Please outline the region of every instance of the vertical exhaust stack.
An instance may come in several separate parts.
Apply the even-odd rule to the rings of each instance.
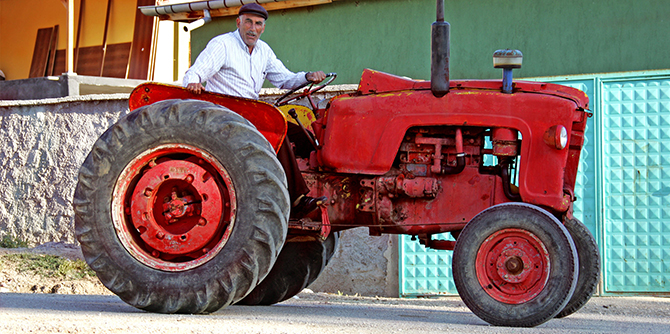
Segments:
[[[436,0],[437,4],[437,19],[432,25],[431,60],[431,91],[435,97],[441,97],[448,93],[449,89],[449,78],[450,28],[450,24],[444,21],[444,0]]]

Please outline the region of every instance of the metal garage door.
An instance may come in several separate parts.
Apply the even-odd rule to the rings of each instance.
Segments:
[[[624,79],[603,81],[603,125],[604,227],[604,248],[605,292],[670,292],[670,262],[670,201],[670,78],[636,80]]]

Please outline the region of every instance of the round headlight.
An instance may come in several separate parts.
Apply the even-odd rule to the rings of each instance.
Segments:
[[[558,149],[562,149],[566,147],[568,142],[568,136],[566,128],[562,126],[559,126],[559,132],[558,137],[559,135],[559,139],[558,142],[560,144],[555,147]]]
[[[554,125],[545,131],[544,136],[543,134],[543,139],[546,144],[559,150],[564,149],[568,144],[568,136],[567,129],[562,125]]]

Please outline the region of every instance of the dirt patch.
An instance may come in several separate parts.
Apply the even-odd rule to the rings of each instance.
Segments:
[[[76,294],[99,295],[108,295],[113,294],[103,286],[92,271],[91,272],[83,261],[80,249],[76,246],[62,243],[48,243],[32,248],[0,248],[0,292],[28,293]]]

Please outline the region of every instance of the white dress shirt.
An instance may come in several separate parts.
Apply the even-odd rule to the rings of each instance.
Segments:
[[[288,70],[278,58],[268,44],[259,39],[251,52],[242,39],[238,30],[217,36],[211,39],[204,50],[198,56],[195,62],[186,72],[183,81],[183,87],[191,83],[206,83],[206,91],[254,99],[258,99],[263,83],[266,78],[277,87],[285,89],[292,89],[308,81],[305,77],[306,72],[294,73]]]

